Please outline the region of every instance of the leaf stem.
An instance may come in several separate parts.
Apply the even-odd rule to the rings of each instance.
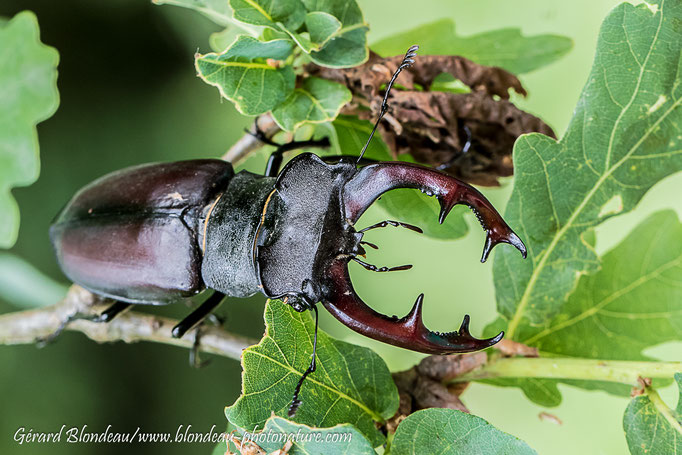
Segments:
[[[637,379],[641,377],[654,378],[672,378],[675,373],[682,371],[682,362],[628,361],[618,361],[577,358],[518,358],[504,358],[490,362],[475,370],[456,377],[450,382],[464,382],[497,378],[537,378],[605,381],[634,385],[638,385]]]
[[[672,411],[661,398],[655,389],[651,387],[647,387],[645,390],[646,395],[655,407],[678,433],[682,434],[682,426],[675,416]]]

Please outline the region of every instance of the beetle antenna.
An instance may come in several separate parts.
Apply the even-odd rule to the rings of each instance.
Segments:
[[[366,150],[373,137],[374,134],[380,122],[387,111],[389,106],[387,101],[389,94],[394,82],[402,70],[410,66],[414,63],[414,58],[419,47],[420,46],[414,45],[407,50],[404,58],[387,85],[384,97],[380,108],[380,112],[368,139],[361,152],[356,163],[356,166],[363,157]]]
[[[372,264],[367,263],[355,257],[350,258],[359,264],[369,271],[380,272],[402,271],[411,269],[413,267],[411,264],[393,267],[378,267]]]
[[[288,412],[288,417],[292,419],[303,402],[299,399],[299,394],[303,383],[307,376],[316,370],[316,351],[318,328],[318,311],[317,307],[313,305],[312,308],[315,314],[315,326],[312,357],[311,362],[308,368],[301,377],[295,389]]]

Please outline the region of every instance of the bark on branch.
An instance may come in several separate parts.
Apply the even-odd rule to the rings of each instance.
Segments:
[[[96,315],[106,308],[107,303],[88,291],[75,285],[69,289],[66,297],[57,304],[42,308],[0,315],[0,344],[8,345],[23,344],[32,344],[56,332],[63,322],[74,314]],[[81,332],[91,339],[100,343],[105,342],[122,341],[129,343],[148,341],[188,348],[193,348],[196,329],[179,339],[172,337],[171,330],[179,321],[168,318],[145,314],[133,311],[127,311],[108,323],[97,323],[84,320],[75,320],[67,325],[66,330]],[[229,333],[218,327],[202,327],[198,347],[200,351],[239,360],[243,349],[258,341]]]

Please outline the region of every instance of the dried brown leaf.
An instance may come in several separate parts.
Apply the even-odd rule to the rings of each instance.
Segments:
[[[417,367],[410,368],[412,369],[392,374],[399,392],[400,400],[400,405],[397,413],[387,423],[387,429],[398,425],[405,417],[418,410],[434,407],[453,409],[469,412],[468,410],[456,394],[451,393],[443,383],[425,375],[419,372]]]
[[[514,142],[523,133],[538,132],[554,137],[553,131],[540,119],[517,108],[508,100],[510,88],[523,95],[527,93],[515,76],[500,68],[479,65],[461,56],[417,56],[415,64],[402,72],[397,82],[404,89],[394,88],[388,100],[390,108],[380,128],[381,135],[396,157],[407,152],[418,161],[437,168],[468,182],[484,185],[497,185],[499,177],[512,175],[513,171],[511,155]],[[344,113],[371,120],[377,117],[383,95],[382,89],[402,60],[402,56],[382,58],[373,53],[367,63],[358,67],[346,69],[321,68],[311,64],[306,68],[309,73],[345,84],[353,93],[353,101],[344,109]],[[459,94],[429,90],[436,77],[446,72],[470,87],[471,93]],[[467,153],[462,152],[468,137],[467,129],[471,136],[471,145]]]
[[[508,99],[510,88],[525,96],[526,92],[517,77],[499,67],[491,67],[477,64],[463,57],[457,56],[425,55],[417,57],[415,64],[403,71],[397,83],[411,91],[415,90],[415,82],[425,91],[430,88],[436,77],[444,73],[448,73],[468,86],[475,92],[482,92],[491,96],[495,95],[503,99]],[[357,67],[342,69],[319,67],[315,65],[310,65],[306,68],[311,74],[327,79],[334,80],[345,85],[356,94],[362,94],[365,98],[370,99],[378,96],[380,90],[389,80],[402,61],[404,56],[382,58],[372,52],[366,63]]]

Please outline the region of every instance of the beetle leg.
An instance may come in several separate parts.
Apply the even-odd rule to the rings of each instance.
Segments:
[[[299,394],[303,383],[307,376],[316,370],[316,350],[318,330],[318,312],[317,308],[314,304],[311,308],[314,312],[315,316],[315,325],[313,345],[313,351],[310,365],[300,378],[293,395],[291,404],[290,404],[288,412],[288,417],[293,418],[295,415],[302,402],[299,398]]]
[[[212,360],[201,360],[199,356],[200,346],[200,341],[202,334],[202,326],[200,325],[197,329],[195,333],[194,341],[189,353],[189,363],[191,367],[199,369],[208,365]]]
[[[465,143],[460,152],[456,154],[449,160],[435,167],[436,170],[445,170],[451,167],[461,158],[468,153],[471,147],[472,143],[472,135],[470,129],[465,125],[463,125],[463,129],[466,133],[467,139]]]
[[[109,322],[122,312],[131,306],[132,304],[120,301],[117,301],[104,311],[98,316],[94,319],[91,320],[94,322],[100,322],[104,323]]]
[[[413,267],[411,264],[393,267],[378,267],[372,264],[367,263],[361,260],[356,257],[352,257],[351,259],[359,264],[367,270],[377,272],[384,272],[399,271],[408,270]]]
[[[471,208],[487,233],[486,242],[480,262],[485,262],[492,248],[499,243],[507,243],[516,247],[526,258],[526,248],[521,240],[506,223],[488,200],[475,188],[449,175],[432,169],[410,163],[398,162],[383,162],[361,168],[345,186],[343,192],[346,218],[354,224],[364,212],[381,194],[396,188],[412,188],[421,190],[428,195],[437,197],[441,207],[439,222],[442,223],[452,208],[458,204],[465,204]]]
[[[108,308],[98,315],[86,315],[79,313],[72,314],[62,321],[57,329],[48,336],[39,338],[36,340],[37,346],[41,348],[54,341],[66,328],[71,322],[78,320],[85,320],[97,323],[105,323],[109,322],[122,312],[132,306],[132,304],[120,301],[116,301]]]
[[[423,230],[417,226],[412,225],[392,220],[387,220],[380,222],[365,228],[357,232],[363,233],[370,230],[378,228],[382,228],[388,226],[388,225],[396,227],[401,227],[409,229],[418,233],[423,233]]]
[[[200,323],[222,302],[225,297],[225,294],[216,291],[196,309],[185,318],[178,323],[172,330],[172,336],[175,338],[180,338],[188,331],[195,327]]]
[[[489,339],[476,339],[469,333],[469,316],[466,315],[458,331],[447,333],[432,332],[425,327],[422,320],[422,311],[423,293],[419,296],[410,312],[404,318],[391,317],[378,313],[365,304],[356,293],[352,286],[347,267],[347,259],[337,258],[327,272],[328,294],[322,303],[329,312],[345,325],[362,335],[403,348],[431,354],[444,354],[468,352],[479,350],[492,346],[502,339],[503,332]]]

